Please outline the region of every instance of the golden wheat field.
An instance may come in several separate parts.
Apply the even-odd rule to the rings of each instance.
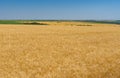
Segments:
[[[119,25],[109,24],[98,24],[90,23],[90,27],[85,25],[89,23],[77,22],[45,22],[49,24],[48,26],[30,25],[6,25],[1,24],[0,27],[0,78],[120,78],[120,27]]]

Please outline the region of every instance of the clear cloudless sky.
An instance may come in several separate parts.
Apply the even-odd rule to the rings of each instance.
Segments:
[[[120,0],[0,0],[0,19],[56,19],[61,20],[61,19],[78,20],[88,20],[92,19],[99,20],[119,20],[120,18]]]

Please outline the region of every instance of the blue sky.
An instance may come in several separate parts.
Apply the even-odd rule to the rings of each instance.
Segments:
[[[87,20],[91,19],[100,20],[116,20],[120,19],[120,9],[119,11],[120,5],[120,0],[0,0],[0,19],[62,19],[79,20]]]

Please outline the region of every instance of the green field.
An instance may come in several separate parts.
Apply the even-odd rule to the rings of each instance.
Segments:
[[[0,20],[0,24],[22,24],[35,25],[48,25],[44,23],[40,23],[40,21],[34,20]]]
[[[40,24],[40,23],[37,22],[56,22],[54,21],[59,22],[83,22],[96,23],[110,24],[120,24],[120,20],[108,20],[110,21],[106,20],[104,21],[103,19],[103,21],[89,20],[0,20],[0,24],[29,24],[40,25]],[[43,25],[45,24],[41,24],[42,26]]]

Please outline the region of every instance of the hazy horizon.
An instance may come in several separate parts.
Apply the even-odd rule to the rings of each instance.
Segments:
[[[0,16],[0,20],[119,20],[120,18],[120,10],[119,12],[118,7],[120,7],[120,1],[116,0],[1,0],[0,3],[0,11],[1,9]]]

